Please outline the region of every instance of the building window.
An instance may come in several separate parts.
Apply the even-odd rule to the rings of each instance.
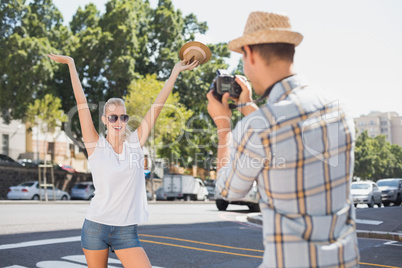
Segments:
[[[370,121],[370,125],[375,125],[375,122],[374,121]]]
[[[381,128],[381,133],[387,133],[388,131],[388,129],[386,128]]]
[[[70,157],[73,158],[75,158],[75,148],[74,144],[69,144],[70,153]]]
[[[2,137],[2,153],[8,156],[9,154],[9,135],[7,134],[3,134]]]
[[[381,121],[381,124],[382,126],[387,125],[388,122],[386,121]]]
[[[46,153],[50,154],[52,162],[53,160],[54,162],[55,156],[55,143],[53,142],[48,142],[48,152]]]

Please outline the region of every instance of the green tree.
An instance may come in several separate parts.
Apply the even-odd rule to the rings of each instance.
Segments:
[[[0,106],[3,119],[7,122],[14,118],[21,119],[24,117],[29,103],[32,103],[34,99],[42,97],[51,90],[50,82],[53,77],[53,69],[45,55],[50,51],[55,50],[52,45],[57,43],[57,37],[62,31],[65,35],[66,28],[61,25],[62,19],[60,12],[54,6],[50,0],[36,0],[25,6],[25,1],[7,0],[1,1],[2,10],[0,14],[2,23],[0,29],[2,35],[0,38],[2,60],[0,64]]]
[[[398,178],[402,178],[402,147],[394,144],[395,145],[391,145],[391,152],[394,156],[395,157],[395,161],[394,165],[392,169],[392,173],[390,177]]]
[[[53,5],[52,0],[32,0],[27,6],[23,0],[1,0],[0,53],[3,59],[0,63],[0,107],[3,119],[7,120],[24,118],[28,105],[38,98],[42,98],[48,93],[60,98],[63,110],[67,113],[76,107],[67,66],[54,64],[45,56],[50,52],[73,56],[88,102],[93,106],[92,115],[96,128],[100,133],[99,112],[101,104],[111,97],[123,97],[127,95],[131,83],[149,74],[155,74],[158,80],[163,81],[167,78],[175,62],[177,62],[179,49],[186,41],[193,41],[196,35],[207,33],[207,23],[198,21],[194,14],[185,15],[174,7],[171,0],[159,0],[157,8],[151,8],[148,0],[110,0],[106,5],[106,11],[102,16],[93,3],[78,9],[68,27],[64,26],[60,11]],[[217,69],[229,68],[224,59],[231,55],[225,43],[208,45],[213,53],[209,62],[199,67],[196,71],[183,73],[176,83],[174,90],[180,97],[180,103],[194,112],[194,119],[185,127],[187,139],[161,153],[165,155],[172,154],[168,150],[173,150],[174,154],[182,156],[186,163],[192,162],[195,154],[206,155],[217,149],[211,139],[214,127],[206,109],[207,101],[205,96]],[[77,115],[70,118],[71,139],[79,141],[82,135]],[[172,137],[161,135],[163,142],[168,143]],[[197,131],[204,128],[211,131]]]
[[[177,93],[173,93],[168,98],[158,118],[150,138],[154,144],[156,148],[163,152],[163,149],[169,147],[169,148],[174,147],[177,142],[179,142],[185,128],[185,124],[192,115],[194,113],[190,110],[187,110],[185,106],[179,102],[180,98]],[[148,75],[133,82],[129,87],[129,93],[125,98],[127,112],[130,116],[130,120],[129,124],[133,129],[137,129],[143,118],[151,107],[155,99],[165,84],[157,80],[155,74],[153,75]]]
[[[355,152],[355,162],[354,175],[363,179],[369,179],[375,181],[385,178],[396,177],[402,177],[402,148],[398,145],[392,145],[387,141],[385,136],[383,135],[376,136],[375,138],[369,137],[367,131],[363,131],[358,137],[356,141]]]
[[[391,153],[391,144],[386,141],[386,137],[383,135],[377,135],[373,140],[376,155],[375,156],[374,167],[375,171],[372,178],[376,181],[380,179],[385,178],[392,176],[393,168],[396,162],[395,156]]]
[[[194,36],[198,33],[204,34],[208,28],[205,22],[198,22],[194,14],[190,14],[184,18],[181,11],[174,8],[171,0],[159,0],[157,8],[151,11],[149,20],[150,24],[150,29],[148,33],[148,38],[149,42],[147,46],[148,53],[147,55],[151,61],[146,71],[149,73],[156,73],[159,79],[163,80],[167,79],[173,66],[177,62],[179,50],[185,42],[194,40]],[[139,71],[142,75],[143,74],[140,69]]]
[[[363,179],[368,179],[372,178],[375,172],[374,166],[375,158],[375,148],[373,144],[372,140],[368,135],[367,131],[363,131],[358,137],[356,141],[355,152],[355,156],[354,175]]]
[[[36,126],[43,133],[45,133],[45,139],[44,150],[45,154],[44,161],[45,166],[44,169],[44,184],[46,184],[46,165],[47,159],[46,157],[48,149],[48,136],[54,132],[57,126],[61,126],[61,123],[67,121],[68,119],[67,117],[61,109],[61,100],[58,98],[50,94],[46,94],[43,99],[36,99],[34,103],[29,105],[27,110],[26,115],[27,122],[29,122],[31,126]],[[45,187],[45,198],[48,202],[47,187]]]

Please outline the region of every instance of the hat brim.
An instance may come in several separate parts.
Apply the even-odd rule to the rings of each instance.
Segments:
[[[195,47],[201,48],[205,53],[206,56],[203,61],[199,63],[200,65],[205,63],[209,61],[211,57],[211,52],[210,50],[207,46],[200,42],[196,41],[192,41],[183,45],[179,52],[179,57],[182,61],[184,59],[184,55],[183,54],[188,48]]]
[[[241,48],[246,45],[251,45],[269,43],[288,43],[297,46],[300,44],[303,39],[303,37],[300,33],[287,30],[287,29],[282,30],[278,29],[273,30],[263,30],[244,35],[240,37],[229,42],[228,47],[231,50],[235,52],[242,53]]]

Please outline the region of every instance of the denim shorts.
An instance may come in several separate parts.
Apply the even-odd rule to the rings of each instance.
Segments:
[[[137,229],[137,225],[121,226],[112,226],[98,223],[85,219],[81,234],[81,244],[82,248],[89,250],[100,250],[107,249],[110,247],[112,251],[136,247],[142,247],[138,237]]]

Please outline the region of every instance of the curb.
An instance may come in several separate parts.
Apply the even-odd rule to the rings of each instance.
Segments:
[[[387,232],[375,231],[360,230],[356,230],[357,234],[358,237],[369,238],[382,239],[391,240],[395,241],[402,242],[402,233]]]
[[[91,201],[85,200],[69,200],[63,201],[59,200],[53,201],[55,200],[51,200],[47,202],[43,201],[29,200],[0,200],[0,205],[5,205],[26,204],[41,204],[45,205],[56,204],[85,204],[89,205]],[[153,200],[148,200],[148,204],[214,204],[215,202],[214,200],[198,201],[197,201],[191,200],[193,201],[175,200],[171,201],[159,200],[151,201]]]
[[[380,239],[391,240],[395,241],[402,242],[402,233],[386,232],[376,231],[360,230],[356,230],[357,236],[357,237],[368,238]],[[262,225],[262,218],[260,214],[261,213],[251,213],[247,215],[247,220],[252,223]]]

